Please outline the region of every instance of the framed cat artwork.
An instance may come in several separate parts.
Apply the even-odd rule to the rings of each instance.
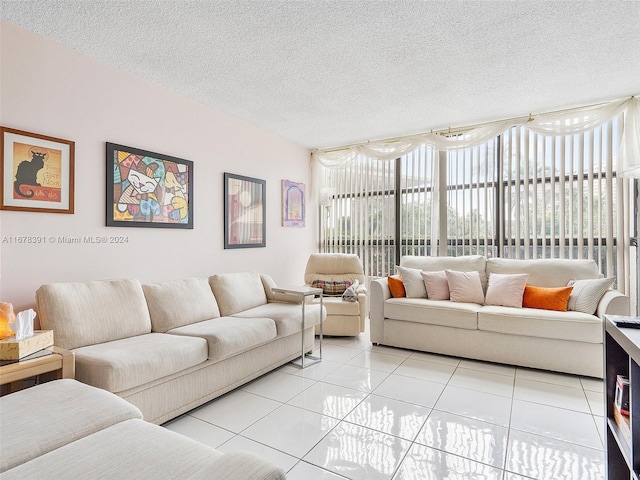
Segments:
[[[112,143],[106,143],[107,173],[106,226],[150,227],[193,229],[193,162],[175,157]]]
[[[23,211],[74,214],[74,158],[75,142],[0,126],[0,151],[2,162],[0,170],[0,209]]]

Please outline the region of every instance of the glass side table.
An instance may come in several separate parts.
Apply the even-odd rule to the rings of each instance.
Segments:
[[[302,315],[301,354],[300,358],[290,362],[302,368],[318,363],[322,360],[323,325],[323,289],[318,288],[303,286],[301,287],[272,288],[272,292],[282,294],[294,296],[302,300]],[[305,299],[309,296],[316,296],[317,294],[320,298],[320,324],[319,347],[319,356],[315,356],[310,353],[305,353],[304,342],[305,318],[306,303]]]

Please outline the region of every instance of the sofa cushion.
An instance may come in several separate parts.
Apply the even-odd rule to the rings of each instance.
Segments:
[[[579,279],[598,278],[600,274],[596,261],[583,259],[537,259],[527,260],[496,258],[491,258],[487,260],[486,268],[488,276],[492,273],[512,274],[517,273],[529,273],[528,284],[543,287],[555,287],[566,286],[571,279]]]
[[[405,290],[406,297],[411,298],[426,298],[427,294],[424,282],[421,275],[421,270],[414,268],[400,266],[396,267],[397,272],[401,279]]]
[[[134,419],[119,423],[50,452],[4,473],[3,480],[18,479],[53,478],[64,478],[87,479],[91,478],[118,479],[128,478],[138,480],[177,479],[190,479],[195,474],[199,473],[204,466],[210,466],[209,478],[217,478],[214,460],[221,457],[222,453],[199,442],[165,428],[138,419]]]
[[[445,270],[450,293],[450,298],[451,302],[461,303],[471,303],[484,304],[485,297],[478,272],[474,271],[463,272],[461,271]]]
[[[151,322],[143,291],[139,281],[134,279],[119,279],[121,280],[99,281],[83,283],[55,283],[41,286],[36,293],[38,317],[42,328],[54,330],[55,344],[66,349],[71,349],[121,339],[151,332]]]
[[[477,313],[482,306],[474,303],[456,303],[452,302],[426,299],[396,298],[389,298],[384,303],[384,317],[395,320],[402,320],[412,322],[437,325],[468,329],[477,329]]]
[[[504,274],[492,273],[488,279],[488,284],[485,302],[486,305],[508,306],[518,308],[522,308],[523,297],[525,286],[528,278],[528,274]]]
[[[76,379],[85,383],[116,393],[177,373],[206,361],[208,356],[207,342],[204,338],[182,337],[160,333],[151,333],[75,349]]]
[[[302,328],[301,320],[302,312],[302,304],[296,304],[275,302],[263,305],[247,310],[238,313],[232,316],[242,318],[267,318],[275,320],[278,338],[301,332]],[[305,306],[305,329],[320,323],[320,309],[319,304],[307,303]]]
[[[356,254],[332,253],[315,253],[310,255],[305,270],[304,280],[306,284],[310,284],[315,280],[338,281],[349,281],[353,283],[357,279],[361,284],[365,282],[361,260]]]
[[[217,303],[207,279],[203,278],[190,278],[186,279],[171,281],[158,284],[146,284],[142,286],[150,314],[153,332],[162,332],[175,328],[219,317],[220,313]]]
[[[140,410],[131,404],[110,392],[89,386],[72,379],[62,379],[41,384],[0,398],[0,473],[62,446],[115,424],[129,419],[142,418]]]
[[[252,318],[221,317],[200,322],[169,330],[166,334],[204,338],[208,343],[208,359],[218,361],[238,354],[276,338],[277,334],[275,322],[268,318]]]
[[[233,273],[218,274],[209,277],[209,282],[218,304],[222,316],[229,316],[239,312],[253,308],[267,303],[267,298],[263,284],[259,274],[255,272],[239,272]]]
[[[590,314],[594,314],[600,301],[607,290],[611,288],[614,282],[615,278],[604,278],[600,279],[592,279],[576,280],[572,279],[568,284],[573,287],[568,303],[568,310],[577,311]]]
[[[357,301],[346,301],[341,298],[343,297],[323,297],[323,305],[326,309],[327,315],[353,315],[357,316],[360,315],[360,303]],[[310,303],[316,305],[320,304],[320,298],[313,298]]]
[[[518,309],[500,306],[483,306],[478,313],[478,326],[480,330],[516,335],[594,343],[603,343],[603,329],[602,322],[598,317],[578,312],[564,312],[560,313],[555,311],[526,308]]]
[[[539,287],[530,285],[526,285],[524,290],[522,306],[528,308],[552,310],[563,312],[567,311],[568,301],[573,287]]]
[[[454,257],[408,256],[401,257],[400,265],[406,267],[415,268],[425,271],[442,271],[446,270],[463,271],[476,271],[479,273],[482,286],[486,290],[487,279],[486,274],[486,257],[479,255],[473,255]]]
[[[446,272],[444,271],[439,271],[429,272],[421,271],[421,275],[427,292],[427,298],[434,300],[448,300],[450,297],[450,292]]]

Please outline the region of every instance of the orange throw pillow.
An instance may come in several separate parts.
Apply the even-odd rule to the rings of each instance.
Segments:
[[[401,279],[397,276],[389,276],[387,278],[390,291],[393,298],[398,298],[406,296],[404,285]]]
[[[557,311],[567,311],[569,297],[571,294],[573,286],[548,288],[526,285],[524,291],[522,307],[552,310]]]

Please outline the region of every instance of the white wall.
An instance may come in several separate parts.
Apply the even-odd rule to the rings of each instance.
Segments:
[[[281,226],[281,179],[288,179],[310,185],[309,151],[280,137],[168,91],[158,86],[45,39],[7,22],[0,22],[0,122],[3,126],[75,141],[75,211],[74,215],[5,211],[0,211],[0,238],[20,235],[69,236],[119,235],[129,237],[129,243],[121,245],[71,244],[0,244],[0,301],[12,302],[17,310],[33,307],[35,290],[43,283],[129,277],[151,282],[231,271],[252,270],[271,274],[278,284],[302,284],[307,255],[316,250],[316,209],[314,204],[307,204],[307,227],[287,228]],[[105,227],[106,173],[105,142],[112,142],[194,161],[194,230],[146,228]],[[224,171],[265,179],[267,187],[267,248],[223,249],[223,175]]]

